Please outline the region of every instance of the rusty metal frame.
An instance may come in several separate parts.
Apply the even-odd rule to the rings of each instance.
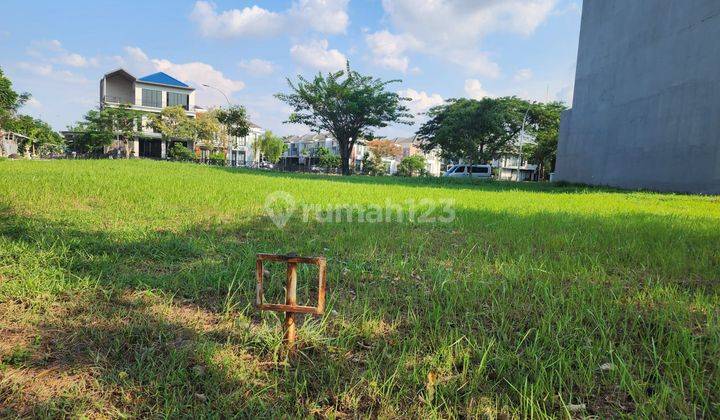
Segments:
[[[284,331],[284,342],[290,347],[294,344],[296,333],[294,313],[302,313],[318,315],[323,314],[325,306],[326,272],[326,261],[324,257],[301,257],[294,255],[257,254],[256,265],[256,274],[257,282],[255,307],[260,310],[267,310],[281,312],[285,312]],[[263,287],[264,261],[283,262],[287,264],[286,296],[284,304],[270,304],[264,302]],[[296,299],[297,281],[297,264],[306,264],[318,266],[318,287],[317,306],[309,306],[297,305]]]

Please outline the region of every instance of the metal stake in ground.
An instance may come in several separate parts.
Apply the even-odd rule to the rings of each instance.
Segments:
[[[285,312],[284,329],[284,343],[289,349],[293,348],[296,337],[295,313],[305,313],[319,315],[324,313],[326,281],[326,261],[324,257],[300,257],[295,254],[282,255],[270,254],[257,254],[256,266],[257,285],[256,294],[256,307],[260,310],[268,310],[280,312]],[[263,289],[264,261],[286,262],[287,266],[286,293],[284,304],[272,304],[264,303]],[[309,264],[318,266],[318,286],[317,307],[297,305],[297,264]]]
[[[294,263],[287,263],[287,270],[286,295],[286,305],[293,307],[297,306],[296,296],[297,282],[297,265]],[[293,347],[296,336],[295,314],[291,311],[285,312],[284,331],[284,342],[289,347]]]

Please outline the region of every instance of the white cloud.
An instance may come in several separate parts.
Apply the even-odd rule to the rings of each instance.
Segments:
[[[423,91],[419,92],[413,89],[398,90],[398,94],[402,97],[408,98],[412,101],[405,103],[413,114],[420,114],[427,111],[434,106],[441,105],[446,101],[438,94],[429,94]]]
[[[443,58],[475,74],[490,77],[500,76],[500,68],[481,49],[480,43],[483,37],[491,33],[500,32],[514,33],[526,36],[532,34],[542,22],[544,22],[554,9],[559,0],[457,0],[453,1],[433,0],[382,0],[383,8],[400,35],[412,38],[418,42],[413,49]],[[390,58],[403,59],[402,55],[390,55]]]
[[[429,0],[422,1],[414,0],[383,0],[383,7],[395,25],[404,31],[413,34],[419,39],[434,40],[443,44],[452,44],[456,46],[475,41],[483,36],[493,32],[509,32],[530,35],[545,20],[555,7],[559,0],[459,0],[451,1]]]
[[[409,59],[406,54],[409,50],[421,48],[421,43],[412,36],[408,34],[403,34],[399,35],[393,34],[386,30],[365,35],[365,39],[373,57],[373,62],[377,65],[387,68],[403,72],[407,72],[409,64]]]
[[[304,44],[296,44],[291,47],[290,52],[292,59],[301,66],[322,71],[336,71],[344,68],[347,60],[346,56],[336,49],[328,49],[329,44],[327,40],[321,40],[319,41],[314,41]]]
[[[214,4],[202,0],[196,2],[190,17],[199,27],[202,36],[220,38],[273,36],[284,31],[293,32],[309,29],[328,34],[337,34],[344,33],[349,23],[349,17],[347,13],[348,0],[300,0],[293,2],[290,9],[280,12],[274,12],[255,5],[238,9],[231,9],[218,12]]]
[[[275,64],[269,61],[255,58],[248,60],[243,60],[237,65],[248,73],[254,76],[266,76],[271,74],[275,72],[276,68]]]
[[[347,11],[348,0],[300,0],[294,3],[289,13],[290,16],[302,24],[305,23],[317,31],[322,33],[331,34],[338,34],[345,33],[350,21]]]
[[[44,77],[45,78],[61,81],[67,83],[73,83],[80,84],[89,82],[89,80],[82,76],[71,72],[67,70],[58,70],[53,65],[40,63],[21,62],[17,63],[17,67],[26,71],[31,74]]]
[[[43,106],[43,104],[38,100],[34,97],[29,98],[25,104],[25,106],[27,106],[36,109],[41,109]]]
[[[514,80],[519,82],[521,81],[525,81],[529,80],[533,78],[533,71],[530,69],[520,69],[515,73]]]
[[[231,96],[245,87],[244,82],[226,77],[223,73],[207,63],[199,62],[175,63],[166,59],[151,58],[138,47],[125,47],[125,55],[115,58],[121,66],[125,67],[137,76],[142,76],[148,73],[160,71],[165,72],[174,77],[193,86],[198,91],[197,100],[198,104],[207,106],[216,105],[222,105],[226,103],[225,98],[217,90],[202,86],[206,84],[212,86]]]
[[[492,97],[482,86],[481,82],[476,79],[465,79],[464,90],[466,95],[470,98],[479,100],[486,97]]]
[[[27,54],[43,61],[79,68],[80,67],[97,66],[99,61],[95,58],[87,58],[77,53],[70,52],[64,48],[59,40],[40,40],[31,42],[30,46],[27,50]]]
[[[464,68],[471,73],[475,75],[491,78],[498,78],[501,74],[501,70],[499,65],[491,60],[485,53],[472,50],[459,50],[448,50],[441,53],[447,60],[459,66]]]
[[[277,33],[283,27],[283,19],[280,15],[257,6],[247,7],[240,9],[232,9],[217,14],[214,4],[204,1],[197,1],[189,17],[198,24],[202,35],[209,37],[226,38],[240,36],[271,36]]]

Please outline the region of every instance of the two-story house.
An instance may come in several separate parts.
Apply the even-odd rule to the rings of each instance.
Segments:
[[[284,139],[288,149],[283,154],[281,158],[281,165],[286,168],[291,169],[310,169],[312,166],[320,164],[318,160],[315,156],[317,149],[321,147],[328,149],[331,153],[340,156],[340,151],[339,144],[330,133],[312,133],[300,136],[291,136]],[[362,159],[367,150],[365,144],[356,144],[351,152],[350,161],[352,167],[360,171]]]
[[[154,73],[143,77],[137,78],[124,69],[117,69],[104,75],[100,82],[100,108],[124,105],[129,105],[131,109],[148,113],[160,113],[163,108],[171,106],[182,106],[189,117],[194,118],[196,113],[204,111],[201,107],[197,107],[195,103],[195,89],[163,72]],[[165,139],[150,126],[147,118],[143,117],[142,130],[136,138],[130,142],[131,155],[137,157],[165,158],[168,150],[172,143],[180,142],[192,149],[192,145],[185,139]],[[106,153],[112,153],[121,145],[113,144],[107,148]]]

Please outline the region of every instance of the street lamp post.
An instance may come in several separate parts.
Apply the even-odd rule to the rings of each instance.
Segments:
[[[522,163],[523,157],[523,146],[525,138],[526,133],[525,132],[525,128],[527,119],[531,106],[529,106],[524,115],[521,130],[519,134],[519,160],[517,164],[517,176],[516,181],[520,182],[521,178],[521,170],[520,168]]]
[[[231,106],[231,104],[228,98],[228,97],[223,91],[216,87],[206,84],[202,84],[202,86],[214,89],[221,93],[225,98],[228,104],[228,106]]]

